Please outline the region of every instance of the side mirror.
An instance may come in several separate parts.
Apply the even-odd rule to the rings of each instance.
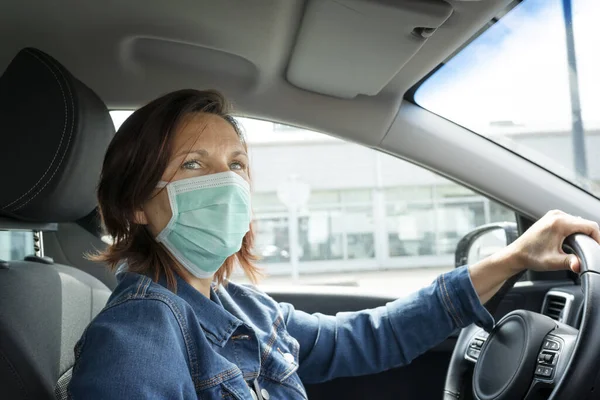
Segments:
[[[455,268],[465,265],[471,265],[491,255],[515,241],[518,237],[518,228],[516,223],[512,222],[503,222],[501,223],[495,223],[484,225],[474,229],[463,237],[457,245],[455,253]]]

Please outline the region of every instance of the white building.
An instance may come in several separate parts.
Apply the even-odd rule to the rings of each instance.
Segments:
[[[277,196],[278,187],[292,177],[308,184],[311,190],[310,196],[299,212],[298,241],[299,273],[437,266],[452,266],[455,245],[464,234],[482,224],[497,221],[514,220],[514,215],[502,206],[420,167],[364,147],[303,130],[262,122],[244,120],[250,146],[258,249],[269,275],[290,274],[290,213]],[[486,133],[504,145],[541,163],[545,167],[573,179],[571,136],[569,131],[535,130],[503,125]],[[588,172],[591,180],[600,182],[600,129],[586,132]],[[592,182],[587,182],[587,188],[594,189]],[[534,148],[539,154],[531,155]]]

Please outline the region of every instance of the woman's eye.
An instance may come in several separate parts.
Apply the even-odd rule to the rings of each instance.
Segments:
[[[245,165],[242,163],[237,161],[230,164],[230,169],[233,170],[241,170],[245,169]]]
[[[195,170],[201,168],[201,164],[197,161],[195,160],[191,160],[184,163],[183,162],[182,168],[191,170]]]

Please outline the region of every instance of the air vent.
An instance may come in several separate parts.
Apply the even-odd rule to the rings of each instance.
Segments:
[[[551,291],[546,294],[542,310],[543,314],[557,321],[562,322],[566,322],[569,315],[570,310],[573,297],[571,294],[557,291]]]
[[[558,321],[563,319],[562,316],[563,312],[566,302],[566,298],[562,297],[552,296],[548,296],[547,301],[546,307],[543,313],[553,319]]]

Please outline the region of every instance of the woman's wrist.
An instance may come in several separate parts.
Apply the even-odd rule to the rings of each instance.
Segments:
[[[521,272],[527,268],[528,263],[526,254],[516,242],[515,242],[495,254],[491,256],[495,267],[505,269],[507,273],[511,276]]]
[[[482,304],[486,302],[493,296],[506,280],[525,269],[527,264],[526,257],[519,249],[519,247],[511,245],[483,260],[473,265],[469,265],[469,271],[472,283],[479,297]]]

